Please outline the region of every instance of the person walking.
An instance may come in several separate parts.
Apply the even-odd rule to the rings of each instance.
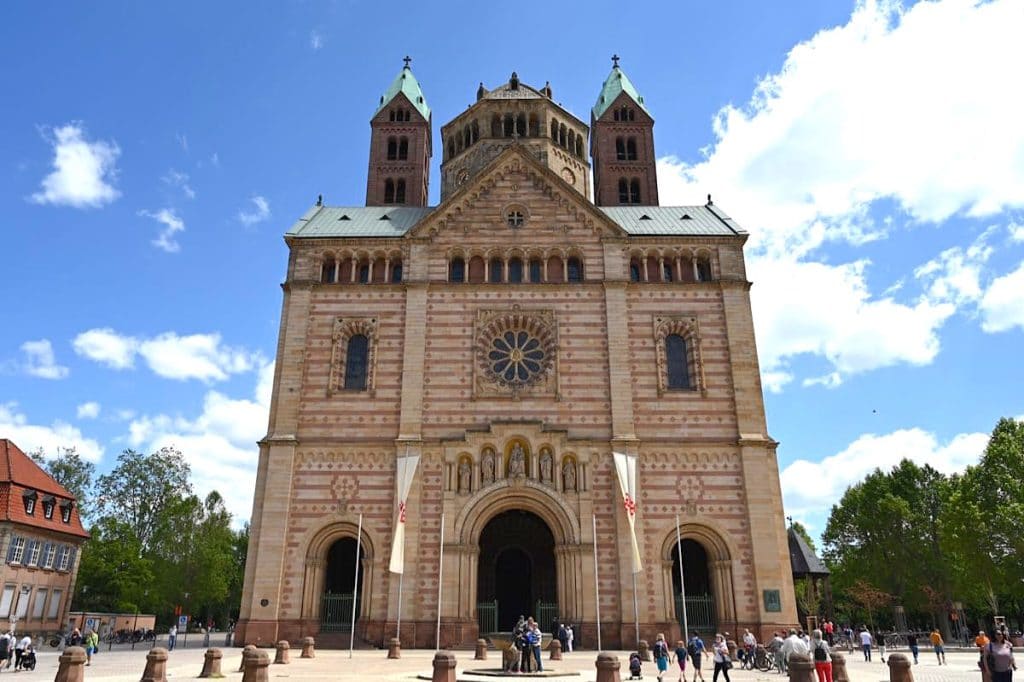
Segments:
[[[819,682],[833,682],[832,671],[832,662],[829,645],[823,638],[821,630],[815,629],[812,633],[811,641],[812,657]]]
[[[167,647],[168,651],[173,651],[175,647],[176,643],[177,628],[176,625],[172,624],[168,631],[168,645]]]
[[[574,639],[574,630],[571,624],[566,626],[567,651],[571,653],[573,651]]]
[[[691,637],[686,649],[694,666],[694,675],[693,682],[700,678],[701,682],[705,682],[702,673],[702,657],[705,650],[705,646],[703,641],[695,631]]]
[[[919,647],[916,634],[910,631],[907,636],[908,646],[913,656],[914,660],[914,664],[919,664]]]
[[[940,665],[946,664],[944,646],[944,641],[937,627],[933,629],[930,635],[930,640],[933,646],[934,651],[937,657],[938,663]]]
[[[783,661],[783,666],[784,670],[788,671],[788,664],[789,658],[793,653],[804,654],[809,654],[809,649],[806,643],[798,635],[796,629],[790,629],[788,637],[784,640],[780,650]]]
[[[85,635],[84,640],[86,656],[87,657],[86,666],[91,666],[91,659],[93,654],[98,652],[98,648],[99,638],[98,633],[94,630],[89,630]]]
[[[13,655],[13,635],[8,632],[4,632],[0,637],[0,671],[9,665],[10,665],[10,659]]]
[[[729,671],[732,665],[727,642],[722,634],[716,634],[713,646],[713,655],[714,665],[713,682],[717,682],[718,678],[719,672],[723,673],[725,682],[730,682]]]
[[[777,673],[782,674],[786,673],[785,663],[783,657],[782,648],[784,644],[784,640],[781,632],[777,631],[773,633],[773,639],[766,645],[766,649],[773,654]]]
[[[23,636],[17,643],[15,646],[15,665],[14,663],[15,670],[21,669],[23,659],[25,652],[31,644],[31,638],[30,634],[26,632]]]
[[[531,627],[527,634],[528,641],[533,655],[535,666],[534,672],[543,672],[543,668],[541,656],[541,650],[542,634],[537,623],[531,620]]]
[[[661,682],[665,672],[667,672],[670,655],[665,637],[662,633],[658,633],[652,648],[652,653],[658,670],[657,679]]]
[[[862,626],[862,629],[859,635],[865,662],[871,662],[872,636],[866,627],[867,626]]]
[[[686,677],[685,673],[686,665],[686,661],[688,654],[686,643],[682,640],[677,640],[676,647],[674,653],[674,660],[679,667],[679,675],[678,682],[686,682]]]
[[[1016,667],[1011,644],[1005,631],[998,629],[993,634],[991,640],[983,650],[984,654],[982,658],[983,670],[989,673],[992,682],[1012,682],[1012,674]]]

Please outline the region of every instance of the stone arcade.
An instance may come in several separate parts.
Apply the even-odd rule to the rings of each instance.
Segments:
[[[380,646],[396,633],[400,578],[388,569],[397,510],[396,461],[413,454],[421,456],[408,501],[401,637],[404,646],[434,646],[442,512],[444,527],[441,646],[470,645],[483,632],[508,629],[520,614],[534,614],[547,630],[554,615],[577,625],[577,645],[594,647],[596,624],[594,543],[598,553],[603,645],[634,646],[634,600],[628,525],[614,472],[612,451],[634,454],[639,460],[637,529],[644,569],[636,577],[641,637],[679,636],[681,604],[675,518],[679,515],[690,629],[767,632],[796,618],[774,443],[767,433],[743,252],[747,234],[715,205],[658,206],[652,112],[616,61],[585,124],[555,102],[550,84],[536,90],[513,77],[491,91],[480,85],[475,103],[442,128],[441,203],[426,206],[432,143],[432,113],[408,63],[381,99],[372,120],[366,207],[313,206],[284,236],[290,248],[268,434],[261,445],[238,644],[317,636],[320,643],[347,643],[353,598],[358,639]],[[364,519],[356,562],[359,515]],[[360,590],[352,595],[357,562]]]

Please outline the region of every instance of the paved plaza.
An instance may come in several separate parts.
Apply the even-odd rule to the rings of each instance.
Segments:
[[[299,659],[299,649],[292,649],[292,663],[285,665],[270,665],[269,679],[308,680],[412,680],[419,675],[429,676],[434,652],[430,650],[405,650],[400,660],[388,660],[383,650],[356,650],[350,660],[348,651],[318,650],[315,659]],[[145,665],[146,649],[116,650],[101,651],[85,671],[85,679],[115,682],[138,682]],[[916,682],[980,682],[976,653],[965,651],[948,653],[948,666],[938,666],[930,651],[922,651],[920,664],[912,668]],[[586,682],[596,680],[595,651],[580,651],[565,655],[564,661],[543,661],[553,671],[578,674],[545,678],[557,680]],[[195,679],[201,671],[204,651],[198,647],[171,651],[167,673],[168,679]],[[850,682],[888,682],[888,668],[877,660],[869,664],[863,661],[861,654],[856,652],[847,659]],[[502,679],[469,674],[472,669],[496,667],[500,659],[496,652],[489,652],[489,661],[473,661],[473,651],[456,651],[458,679],[479,682]],[[48,650],[39,653],[39,664],[34,672],[3,671],[3,676],[16,675],[20,678],[52,680],[57,669],[59,652]],[[226,679],[241,680],[241,673],[237,672],[241,657],[241,648],[225,649],[222,668]],[[783,678],[773,673],[750,672],[735,669],[729,673],[734,682],[778,682]],[[657,672],[654,663],[644,663],[644,680],[656,681]],[[628,678],[628,652],[616,652],[620,659],[622,679]],[[706,681],[711,682],[713,669],[705,663],[703,673]],[[665,677],[666,682],[678,679],[670,667],[671,674]],[[692,670],[688,670],[688,679],[692,680]]]

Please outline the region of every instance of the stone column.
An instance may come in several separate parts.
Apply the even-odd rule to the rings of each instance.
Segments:
[[[832,649],[831,653],[833,676],[833,682],[850,682],[850,680],[847,672],[845,655]]]
[[[160,647],[155,647],[148,652],[146,658],[146,665],[140,682],[167,682],[166,672],[168,653],[167,649]]]
[[[814,664],[810,656],[811,655],[794,653],[789,656],[787,662],[790,682],[817,682]]]
[[[59,658],[59,667],[55,677],[55,682],[83,682],[84,678],[84,666],[86,659],[85,648],[74,646],[66,648]]]
[[[449,651],[440,651],[435,654],[433,661],[433,669],[432,682],[456,682],[456,659],[454,654]]]
[[[477,640],[476,644],[474,660],[487,660],[487,641],[481,638]]]
[[[204,655],[204,662],[202,670],[198,677],[201,678],[220,678],[224,676],[221,671],[222,651],[218,648],[209,648]]]
[[[268,671],[270,660],[269,655],[266,651],[255,649],[249,655],[244,657],[244,667],[243,671],[242,682],[269,682]]]
[[[904,653],[889,654],[888,662],[890,682],[913,682],[914,678],[911,668],[911,662]]]
[[[400,640],[396,637],[390,638],[387,659],[401,659],[401,649]]]
[[[596,670],[597,668],[596,682],[621,682],[620,672],[620,663],[617,657],[609,653],[602,652],[598,654],[596,661]]]
[[[290,646],[289,642],[285,640],[277,641],[276,648],[276,652],[274,664],[290,664]]]
[[[315,640],[312,636],[303,638],[303,644],[300,658],[315,658]]]

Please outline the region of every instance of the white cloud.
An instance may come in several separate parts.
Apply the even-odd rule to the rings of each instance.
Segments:
[[[244,225],[249,226],[263,221],[269,218],[271,214],[268,200],[262,196],[256,195],[250,198],[255,207],[254,211],[248,212],[241,210],[238,213],[238,218]]]
[[[180,251],[180,244],[174,239],[174,235],[179,232],[184,231],[185,227],[184,221],[179,217],[174,209],[163,208],[155,212],[144,210],[139,210],[138,215],[151,218],[164,225],[157,238],[152,241],[153,245],[169,253],[175,253]]]
[[[77,419],[94,419],[98,417],[101,411],[101,405],[95,401],[88,401],[77,406]]]
[[[121,334],[110,328],[91,329],[78,335],[72,344],[78,354],[115,369],[127,369],[133,367],[136,356],[142,356],[151,370],[161,377],[179,380],[197,379],[206,382],[226,380],[231,374],[247,373],[261,364],[263,358],[259,353],[224,345],[219,333],[196,334],[181,336],[174,332],[168,332],[149,338],[138,338]]]
[[[89,461],[98,462],[102,457],[104,449],[96,440],[84,437],[79,429],[59,420],[48,426],[30,424],[26,415],[19,412],[16,402],[0,403],[0,434],[14,442],[20,448],[27,453],[42,447],[46,456],[52,456],[58,453],[58,448],[75,447],[80,455]]]
[[[250,518],[258,451],[256,443],[266,433],[269,408],[268,377],[273,377],[273,363],[265,363],[258,368],[258,376],[254,399],[234,399],[215,391],[208,391],[204,399],[202,412],[194,419],[163,414],[139,417],[129,424],[128,443],[152,451],[164,446],[172,446],[180,449],[192,468],[194,486],[201,496],[214,489],[220,492],[239,525]]]
[[[196,198],[196,193],[189,183],[190,177],[187,173],[178,171],[172,168],[160,179],[169,186],[179,188],[187,198],[192,199]]]
[[[1011,241],[1021,243],[1019,242],[1024,242],[1024,224],[1011,222],[1008,226],[1008,231],[1010,235]]]
[[[993,280],[985,292],[980,302],[979,306],[982,316],[982,327],[984,331],[992,333],[1006,331],[1018,326],[1024,329],[1024,261],[1016,270]]]
[[[31,376],[53,380],[66,378],[70,372],[67,367],[56,364],[55,355],[51,343],[47,338],[35,341],[27,341],[21,345],[21,349],[27,357],[23,370]]]
[[[54,150],[53,171],[42,180],[40,191],[31,195],[30,200],[38,204],[68,205],[77,208],[96,208],[112,202],[120,196],[120,192],[112,185],[117,173],[116,162],[121,150],[115,142],[97,141],[91,142],[86,139],[85,131],[81,123],[73,122],[53,130],[49,140]]]
[[[315,30],[310,32],[310,47],[314,50],[320,50],[323,46],[323,40],[322,35],[317,31]]]
[[[781,483],[786,513],[801,519],[806,519],[811,526],[822,529],[831,507],[839,501],[848,487],[857,483],[877,468],[887,471],[904,459],[909,459],[920,465],[928,464],[939,471],[947,474],[964,470],[967,465],[976,463],[988,442],[989,433],[966,433],[957,435],[945,443],[940,442],[936,435],[918,428],[898,430],[884,435],[864,434],[842,451],[818,461],[796,460],[784,468],[781,474]]]

